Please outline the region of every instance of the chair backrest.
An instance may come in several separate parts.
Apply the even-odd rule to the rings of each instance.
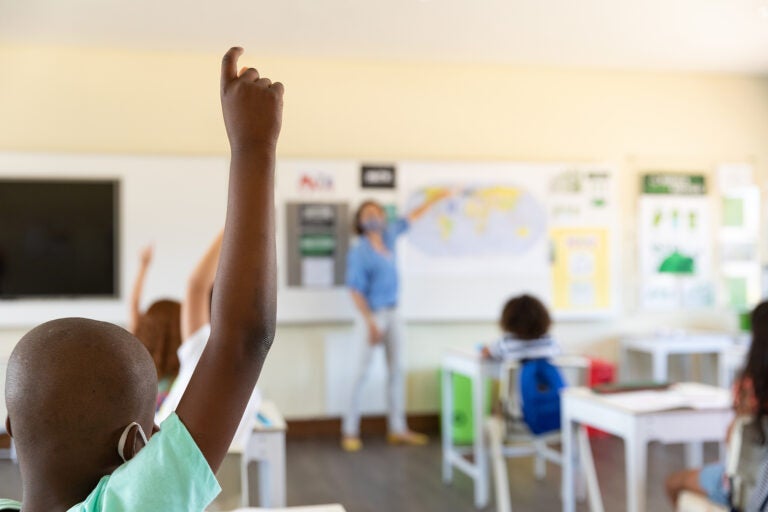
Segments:
[[[508,418],[522,419],[522,406],[518,384],[520,376],[521,361],[505,361],[502,366],[500,378],[500,398],[505,414]],[[583,386],[587,384],[590,363],[589,359],[582,356],[568,355],[561,355],[550,359],[552,364],[560,370],[565,380],[566,386]]]
[[[744,510],[747,504],[748,497],[752,495],[756,488],[761,469],[768,461],[768,447],[762,443],[762,438],[756,424],[751,416],[739,416],[734,422],[731,434],[726,460],[726,473],[731,482],[731,500],[734,507],[739,510]],[[768,422],[764,422],[764,428],[768,426]]]

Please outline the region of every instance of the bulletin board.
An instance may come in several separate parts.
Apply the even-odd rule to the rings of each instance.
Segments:
[[[518,293],[533,293],[551,305],[558,320],[601,318],[615,314],[617,307],[616,229],[617,225],[616,175],[611,166],[603,164],[574,164],[421,162],[367,163],[356,161],[283,161],[279,166],[278,198],[286,203],[345,205],[350,215],[365,198],[381,202],[392,217],[409,213],[436,196],[445,196],[427,211],[398,243],[398,259],[401,271],[401,306],[406,319],[414,321],[495,321],[505,300]],[[279,308],[282,321],[309,322],[351,319],[354,313],[348,291],[342,287],[313,287],[314,278],[307,286],[288,286],[286,273],[281,271]],[[280,225],[279,251],[287,251],[291,239],[301,236],[295,229]],[[278,260],[296,268],[289,254],[282,253]],[[333,267],[329,258],[325,269]]]

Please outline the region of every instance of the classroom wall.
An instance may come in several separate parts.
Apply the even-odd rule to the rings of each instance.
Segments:
[[[640,313],[636,303],[636,202],[639,170],[652,169],[712,171],[718,162],[751,161],[764,184],[768,159],[768,78],[710,74],[609,71],[460,64],[333,61],[261,57],[254,51],[243,62],[256,65],[268,76],[286,83],[286,105],[280,156],[302,158],[428,159],[433,160],[610,161],[621,170],[622,236],[622,314],[610,321],[558,324],[555,333],[567,349],[615,359],[619,336],[670,326],[729,329],[736,325],[732,314],[720,311],[655,314]],[[219,55],[132,52],[103,49],[36,48],[0,46],[0,151],[194,155],[223,155],[227,149],[218,103]],[[277,401],[288,417],[307,417],[325,414],[324,336],[349,327],[342,324],[321,325],[282,325],[261,382],[264,393]],[[415,324],[408,326],[409,346],[407,356],[409,409],[414,412],[435,412],[438,402],[436,371],[444,348],[455,346],[470,347],[497,334],[491,323]],[[24,329],[0,330],[0,357],[8,354]]]

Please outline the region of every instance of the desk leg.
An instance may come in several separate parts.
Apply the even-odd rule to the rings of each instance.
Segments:
[[[702,442],[692,442],[685,445],[685,460],[686,468],[691,469],[703,467],[704,452],[704,446]]]
[[[474,438],[474,462],[476,467],[475,486],[475,504],[478,509],[484,508],[489,503],[489,479],[487,446],[485,441],[484,416],[485,405],[484,380],[481,374],[477,373],[472,379]]]
[[[250,502],[249,475],[248,471],[249,463],[248,451],[246,446],[241,456],[241,505],[244,509],[250,507]]]
[[[647,467],[647,446],[646,441],[636,430],[629,435],[624,439],[625,445],[626,460],[627,512],[646,512],[646,489]]]
[[[632,379],[630,365],[630,352],[628,348],[622,343],[620,348],[619,355],[619,374],[617,380],[620,381],[631,381]]]
[[[655,382],[666,382],[669,380],[668,367],[668,362],[669,356],[666,352],[654,350],[652,354],[653,374],[653,378]]]
[[[562,477],[562,489],[561,493],[563,503],[562,512],[575,512],[575,491],[576,445],[574,435],[576,426],[572,422],[565,403],[562,408],[562,446],[563,454]]]
[[[443,412],[441,433],[442,437],[442,452],[443,457],[442,464],[443,481],[447,484],[451,483],[453,476],[453,469],[451,457],[453,449],[453,419],[455,413],[453,407],[453,398],[454,393],[453,386],[453,373],[445,368],[442,373],[442,388],[443,392],[442,399],[442,410]]]
[[[585,473],[589,503],[591,512],[604,512],[604,507],[598,481],[589,439],[587,429],[580,425],[578,432],[579,447],[578,447],[580,463]]]
[[[281,508],[286,506],[286,476],[285,453],[285,434],[282,432],[270,434],[270,439],[266,447],[266,455],[264,459],[259,461],[259,506],[264,507],[276,507]]]
[[[717,385],[722,388],[729,389],[731,386],[732,381],[730,378],[730,374],[727,367],[727,356],[725,351],[721,351],[716,354],[717,361],[718,381]]]

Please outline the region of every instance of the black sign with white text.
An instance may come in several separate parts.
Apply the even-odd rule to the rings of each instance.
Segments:
[[[396,170],[395,166],[379,165],[380,166],[368,165],[363,165],[361,171],[361,188],[394,189],[396,186]]]

